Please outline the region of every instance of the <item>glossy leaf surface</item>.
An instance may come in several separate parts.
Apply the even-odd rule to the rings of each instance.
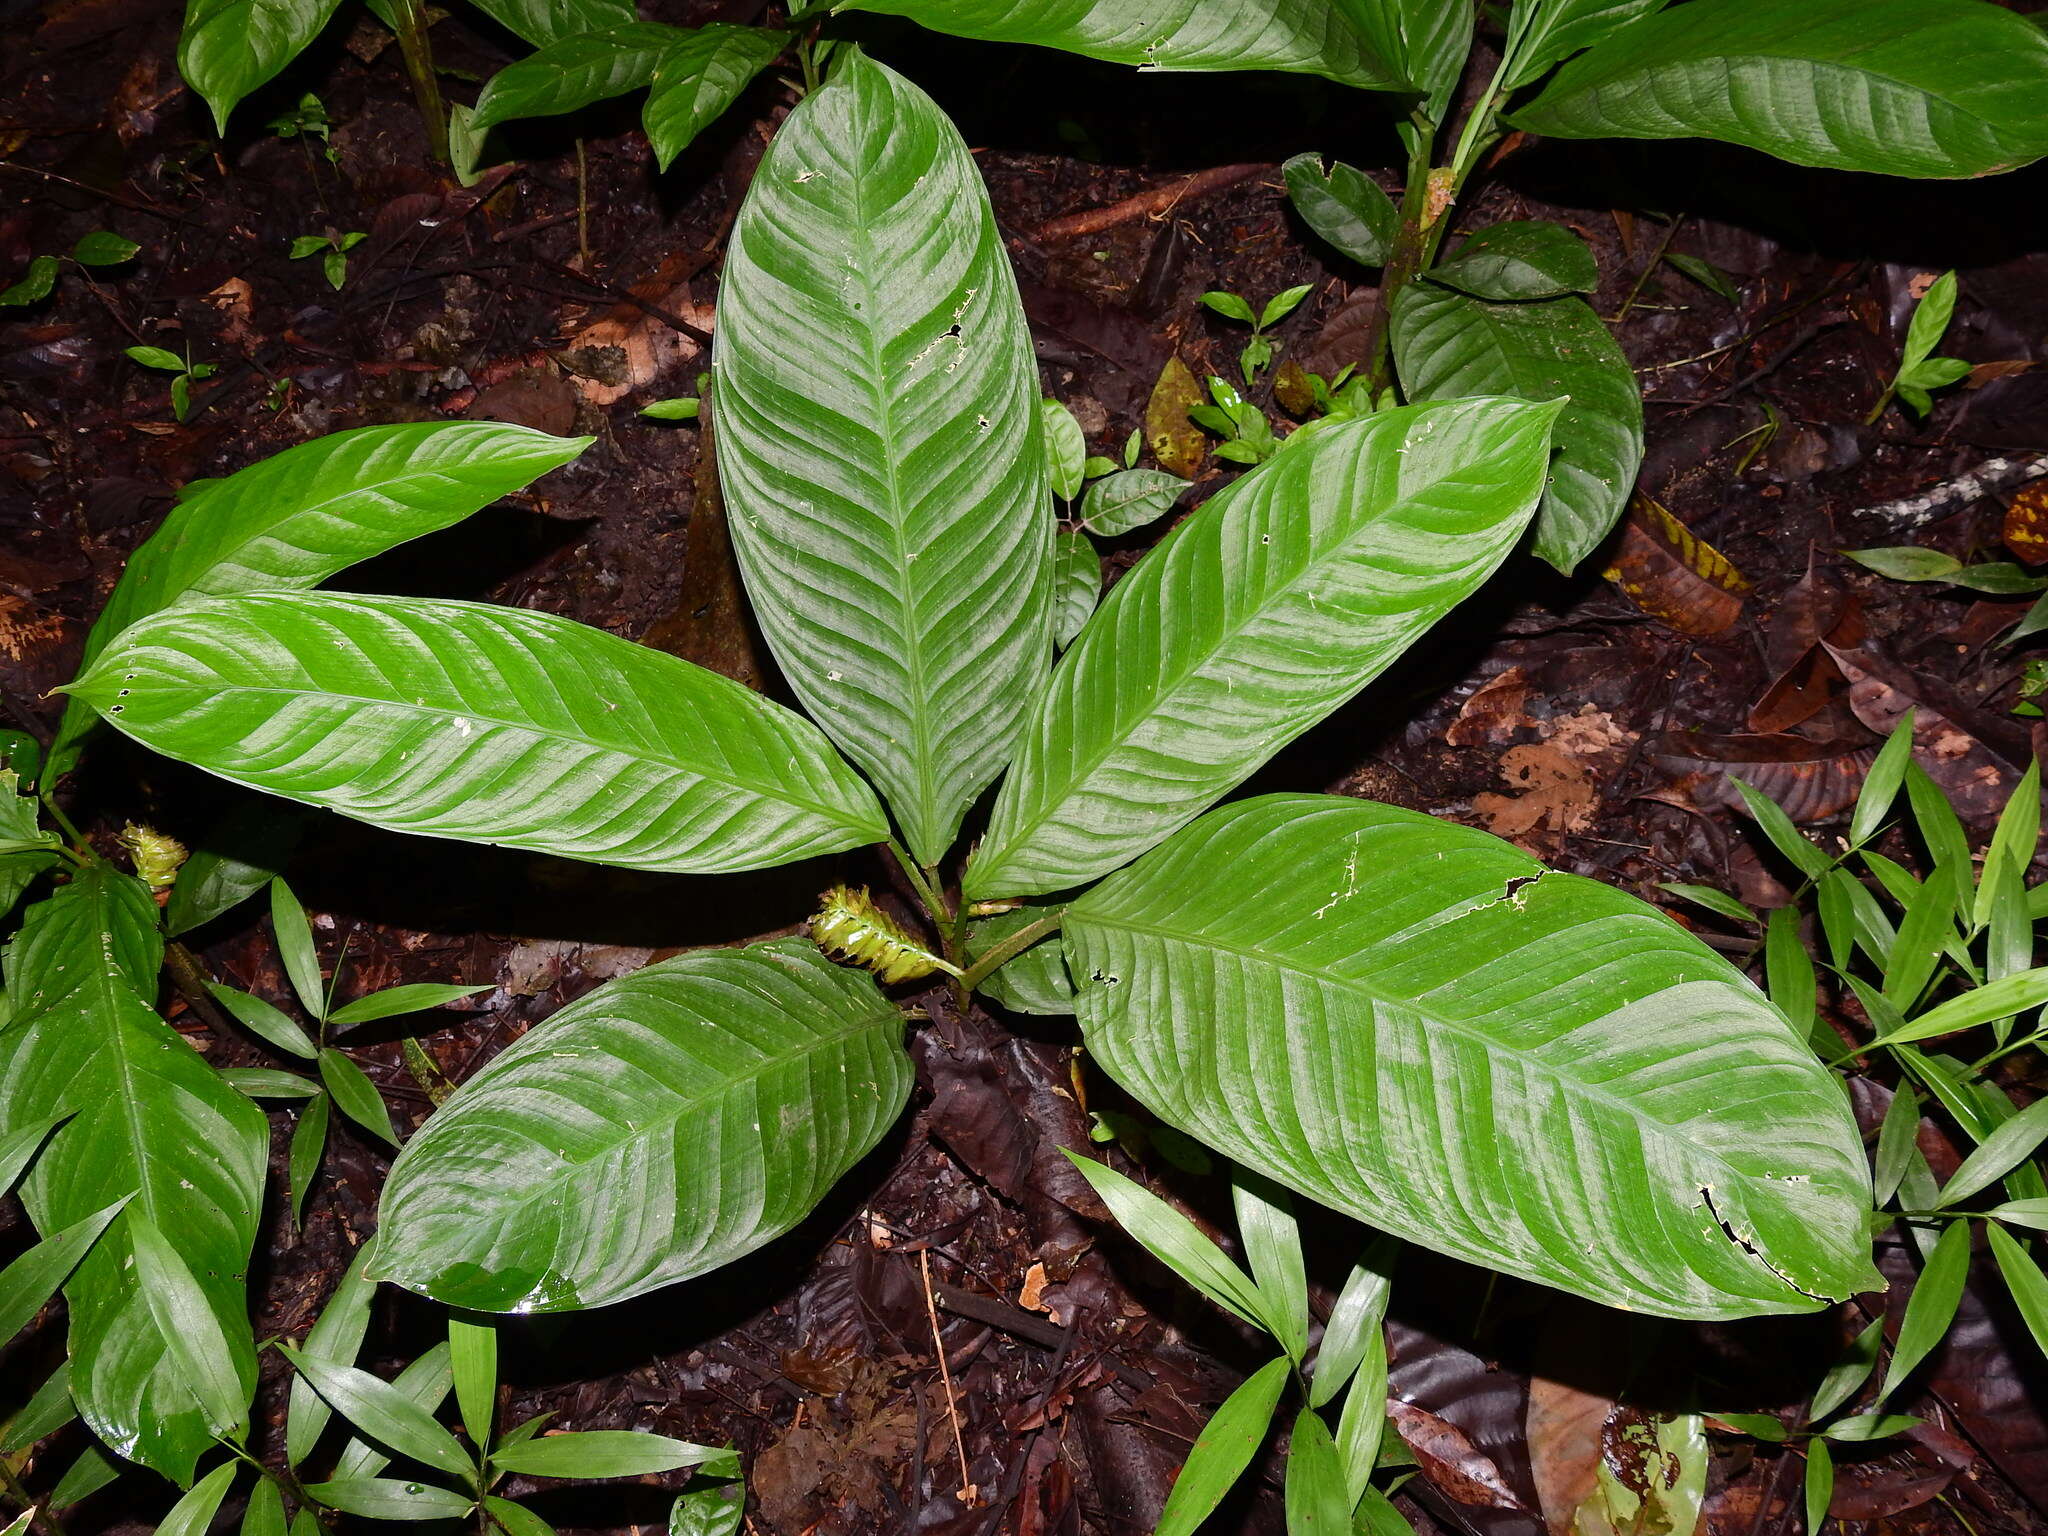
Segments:
[[[161,951],[154,901],[142,883],[95,864],[29,912],[7,956],[7,982],[18,1012],[0,1034],[0,1134],[71,1111],[38,1155],[21,1192],[37,1230],[54,1233],[132,1194],[131,1207],[173,1238],[212,1310],[246,1402],[256,1376],[243,1284],[261,1200],[269,1137],[263,1113],[215,1074],[198,1053],[156,1015],[140,987],[154,988]],[[115,1220],[68,1282],[73,1393],[87,1422],[115,1450],[184,1482],[212,1439],[132,1273],[133,1247],[124,1218]]]
[[[753,27],[712,24],[691,30],[662,56],[655,68],[642,120],[661,169],[666,170],[682,150],[732,103],[745,88],[788,44],[789,33]]]
[[[912,1073],[902,1046],[902,1019],[865,974],[833,966],[806,942],[790,940],[741,950],[705,951],[664,962],[603,986],[528,1033],[469,1080],[405,1146],[384,1193],[375,1273],[452,1305],[495,1311],[565,1310],[617,1301],[719,1266],[794,1226],[892,1124],[908,1096]]]
[[[1115,868],[1188,821],[1365,685],[1492,572],[1519,538],[1542,490],[1555,406],[1474,399],[1449,405],[1399,409],[1327,428],[1213,498],[1117,583],[1061,662],[1002,789],[965,881],[972,900],[1064,889]]]
[[[1473,395],[1512,395],[1533,400],[1567,399],[1555,427],[1556,460],[1537,520],[1534,552],[1567,573],[1600,544],[1624,512],[1643,453],[1643,415],[1639,388],[1626,357],[1594,311],[1578,298],[1565,297],[1534,303],[1493,304],[1425,282],[1407,284],[1395,301],[1392,328],[1394,353],[1402,384],[1412,400],[1447,400]]]
[[[880,840],[886,829],[870,792],[802,717],[715,673],[555,615],[479,604],[319,594],[258,594],[188,603],[130,626],[72,688],[115,725],[146,745],[231,780],[395,830],[446,836],[634,868],[711,872],[763,867]]]
[[[849,0],[846,7],[909,17],[937,31],[988,41],[1038,44],[1109,61],[1165,70],[1273,70],[1317,74],[1366,90],[1403,88],[1398,61],[1378,51],[1371,20],[1326,0]]]
[[[178,51],[178,68],[186,83],[209,104],[216,128],[224,134],[230,113],[243,98],[275,76],[314,40],[333,14],[340,0],[188,0]]]
[[[2048,36],[2028,20],[1981,0],[1691,0],[1631,26],[1563,66],[1545,90],[1510,118],[1521,128],[1555,137],[1714,138],[1751,147],[1799,164],[1913,177],[1964,177],[2007,171],[2048,153]]]
[[[792,688],[827,733],[879,784],[918,859],[935,863],[950,842],[967,807],[1003,764],[1039,686],[1049,645],[1052,546],[1036,366],[1020,302],[977,166],[939,107],[902,77],[855,52],[788,117],[761,163],[733,234],[721,291],[716,353],[720,470],[737,553],[760,624]]]
[[[1092,1056],[1162,1120],[1300,1192],[1423,1245],[1612,1304],[1663,1315],[1708,1318],[1800,1311],[1877,1284],[1862,1223],[1869,1183],[1855,1126],[1839,1088],[1743,975],[1663,916],[1619,891],[1544,867],[1492,836],[1414,813],[1337,796],[1271,796],[1220,809],[1067,908],[1065,932],[1084,1034]]]
[[[1494,223],[1467,239],[1430,271],[1431,279],[1479,298],[1503,301],[1548,298],[1570,293],[1590,293],[1598,284],[1598,270],[1592,251],[1580,237],[1550,221],[1531,220]]]

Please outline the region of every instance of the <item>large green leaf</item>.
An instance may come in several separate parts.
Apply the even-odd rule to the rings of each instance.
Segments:
[[[688,34],[683,29],[655,23],[635,22],[622,26],[568,36],[506,66],[489,80],[474,106],[470,127],[478,133],[505,121],[566,113],[649,85],[663,56]]]
[[[1475,24],[1474,6],[1428,0],[1325,0],[1332,26],[1341,25],[1339,18],[1350,17],[1376,56],[1393,61],[1397,75],[1423,98],[1422,108],[1433,121],[1442,122],[1444,109],[1465,67]]]
[[[0,1133],[68,1111],[72,1116],[51,1137],[23,1186],[23,1198],[39,1232],[52,1233],[133,1194],[130,1209],[170,1236],[217,1317],[245,1403],[255,1383],[255,1362],[244,1298],[244,1276],[255,1234],[269,1140],[265,1117],[155,1014],[141,988],[153,990],[161,952],[154,901],[143,884],[96,863],[30,911],[7,956],[7,985],[18,1012],[0,1034]],[[133,1247],[125,1217],[116,1220],[67,1284],[73,1393],[87,1422],[114,1449],[184,1482],[212,1439],[133,1275]]]
[[[1535,553],[1567,573],[1601,543],[1627,506],[1643,453],[1643,414],[1639,387],[1626,357],[1591,307],[1575,296],[1533,303],[1488,303],[1425,281],[1406,285],[1396,298],[1392,320],[1393,351],[1403,387],[1412,400],[1446,400],[1481,394],[1510,394],[1537,401],[1569,397],[1555,426],[1556,463],[1536,522]]]
[[[1164,70],[1272,70],[1317,74],[1366,90],[1406,89],[1401,63],[1382,51],[1386,39],[1377,15],[1391,0],[1190,0],[842,0],[842,7],[905,16],[937,31],[982,40],[1045,45],[1107,61]]]
[[[1715,1318],[1799,1311],[1878,1285],[1863,1224],[1869,1179],[1846,1098],[1787,1023],[1740,973],[1651,907],[1605,885],[1550,870],[1490,835],[1404,810],[1332,796],[1269,796],[1220,809],[1069,907],[1064,931],[1089,1053],[1159,1118],[1298,1191],[1416,1243],[1618,1306],[1669,1316]]]
[[[639,20],[633,0],[472,0],[478,9],[537,49],[576,35],[628,25]]]
[[[178,51],[178,67],[186,83],[209,104],[218,130],[224,134],[230,113],[239,101],[275,76],[314,40],[337,8],[339,0],[188,0]]]
[[[234,781],[400,831],[461,838],[635,868],[713,873],[758,868],[881,840],[887,829],[872,795],[809,723],[738,684],[696,666],[554,615],[468,602],[271,592],[189,602],[131,625],[71,688],[138,742]]]
[[[1748,146],[1799,164],[1916,177],[1974,176],[2010,170],[2048,153],[2048,36],[2028,19],[1981,0],[1692,0],[1630,26],[1565,65],[1541,94],[1510,117],[1521,128],[1556,137],[1713,138]]]
[[[738,555],[760,624],[791,686],[826,732],[879,783],[918,860],[936,863],[951,841],[967,806],[1002,767],[1041,683],[1049,654],[1052,540],[1034,358],[1016,287],[977,166],[941,109],[908,81],[856,52],[790,115],[761,162],[731,241],[720,297],[716,352],[719,465]]]
[[[1512,65],[1502,83],[1510,90],[1535,80],[1553,64],[1610,37],[1662,7],[1668,0],[1516,0],[1511,18],[1509,54]]]
[[[127,625],[191,595],[305,589],[410,539],[450,526],[578,456],[593,439],[554,437],[528,428],[495,422],[457,421],[362,428],[331,434],[281,452],[218,481],[191,488],[155,533],[135,552],[86,641],[83,658],[88,663]],[[69,768],[94,716],[82,703],[69,705],[51,756],[51,778]]]
[[[712,24],[691,31],[657,63],[643,115],[644,126],[661,169],[666,170],[677,155],[712,121],[725,111],[756,75],[789,45],[790,33],[753,27]]]
[[[864,973],[834,966],[805,941],[787,940],[741,950],[703,951],[653,966],[603,986],[528,1033],[467,1082],[414,1136],[396,1162],[384,1193],[374,1273],[453,1305],[493,1311],[557,1311],[614,1302],[719,1267],[793,1227],[894,1122],[908,1097],[913,1072],[902,1046],[903,1020]]]
[[[1543,490],[1555,405],[1469,399],[1446,405],[1403,408],[1332,426],[1232,485],[1193,515],[1116,585],[1063,658],[1004,785],[965,881],[972,900],[1059,890],[1112,870],[1181,826],[1359,690],[1492,572],[1519,538]]]

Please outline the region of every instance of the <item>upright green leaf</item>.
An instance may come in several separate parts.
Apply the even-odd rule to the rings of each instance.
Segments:
[[[1290,202],[1310,228],[1339,252],[1368,268],[1384,264],[1389,255],[1399,226],[1399,214],[1390,196],[1365,174],[1344,162],[1332,162],[1326,170],[1321,155],[1310,153],[1293,156],[1282,167]]]
[[[1878,1318],[1865,1325],[1831,1365],[1814,1393],[1808,1408],[1808,1420],[1814,1422],[1823,1421],[1857,1396],[1874,1372],[1884,1341],[1883,1319]]]
[[[1056,535],[1053,589],[1053,640],[1056,647],[1063,649],[1077,636],[1096,606],[1102,588],[1102,573],[1100,557],[1090,537],[1084,532],[1063,530]]]
[[[1269,70],[1318,74],[1364,90],[1406,89],[1400,62],[1380,51],[1371,18],[1351,4],[1331,5],[1328,0],[844,0],[845,7],[908,17],[936,31],[982,40],[1043,45],[1107,61],[1163,70]]]
[[[1955,1316],[1968,1276],[1971,1246],[1970,1222],[1956,1219],[1944,1229],[1915,1284],[1900,1325],[1879,1401],[1889,1397],[1939,1344]]]
[[[577,457],[593,439],[556,437],[518,426],[483,420],[370,427],[335,433],[278,453],[223,479],[189,491],[132,558],[85,642],[84,662],[90,663],[123,628],[187,596],[312,588],[340,571],[411,539],[445,528]],[[68,769],[93,718],[83,704],[70,704],[51,755],[51,776]]]
[[[2048,1136],[2048,1099],[2039,1100],[2000,1123],[1964,1161],[1941,1189],[1940,1208],[1953,1208],[1993,1184],[2032,1155]]]
[[[1385,1408],[1389,1365],[1385,1336],[1378,1318],[1365,1338],[1366,1348],[1344,1402],[1337,1435],[1337,1448],[1344,1470],[1347,1492],[1355,1510],[1371,1489],[1370,1478],[1376,1467],[1388,1420]]]
[[[276,1483],[267,1477],[259,1477],[252,1487],[240,1528],[241,1536],[287,1536],[288,1529],[282,1498]]]
[[[13,1339],[51,1298],[125,1204],[125,1200],[78,1220],[34,1245],[0,1270],[0,1346]]]
[[[300,1347],[303,1354],[335,1364],[352,1366],[367,1332],[377,1282],[366,1273],[372,1248],[367,1242],[359,1249]],[[310,1453],[330,1419],[331,1409],[303,1376],[295,1375],[290,1388],[286,1431],[287,1463],[295,1468]]]
[[[1297,1363],[1306,1355],[1309,1323],[1308,1297],[1301,1237],[1287,1192],[1261,1175],[1244,1168],[1231,1169],[1234,1208],[1245,1256],[1280,1344]]]
[[[1419,1244],[1603,1301],[1661,1315],[1708,1318],[1800,1311],[1876,1285],[1863,1224],[1870,1184],[1845,1096],[1786,1022],[1737,971],[1652,908],[1619,891],[1544,867],[1492,836],[1415,813],[1337,796],[1267,796],[1216,811],[1068,907],[1064,930],[1084,1035],[1093,1058],[1162,1120],[1302,1193]]]
[[[166,932],[175,937],[200,926],[266,887],[280,872],[298,844],[307,816],[302,809],[266,797],[246,798],[209,827],[182,868],[164,910]]]
[[[1901,719],[1873,761],[1859,790],[1851,821],[1850,841],[1859,846],[1875,837],[1889,814],[1911,759],[1913,740],[1911,710]]]
[[[1275,1409],[1288,1381],[1290,1363],[1284,1355],[1261,1368],[1234,1390],[1202,1429],[1170,1492],[1154,1536],[1192,1536],[1230,1490],[1265,1440]]]
[[[1644,448],[1640,391],[1626,357],[1594,311],[1579,298],[1563,297],[1532,303],[1491,304],[1425,281],[1405,285],[1393,305],[1392,340],[1399,377],[1410,400],[1438,401],[1483,394],[1506,394],[1537,401],[1568,397],[1555,426],[1556,463],[1537,521],[1534,552],[1567,573],[1597,548],[1618,520],[1632,491]]]
[[[1392,1269],[1398,1255],[1398,1242],[1383,1235],[1376,1237],[1348,1277],[1333,1306],[1317,1351],[1310,1395],[1310,1405],[1319,1408],[1328,1403],[1359,1370],[1383,1324],[1389,1295]]]
[[[252,1387],[239,1368],[236,1348],[212,1310],[209,1298],[171,1240],[140,1212],[129,1215],[126,1228],[133,1248],[135,1286],[144,1298],[168,1347],[181,1383],[192,1396],[215,1437],[239,1442],[246,1432]],[[246,1334],[246,1323],[236,1330]]]
[[[742,686],[705,669],[548,613],[446,601],[280,593],[194,601],[131,625],[71,689],[143,744],[234,781],[400,831],[448,836],[635,868],[706,872],[758,868],[881,840],[887,828],[871,794],[809,723]]]
[[[661,169],[666,170],[682,150],[735,100],[750,82],[790,44],[790,32],[714,23],[695,29],[665,52],[655,68],[642,120]]]
[[[316,1019],[324,1018],[326,1011],[326,987],[308,916],[303,907],[281,876],[270,882],[272,927],[282,965],[303,1008]]]
[[[154,988],[161,951],[154,901],[143,884],[96,863],[30,911],[7,956],[7,982],[18,1011],[0,1033],[0,1134],[71,1111],[36,1160],[21,1193],[39,1232],[53,1232],[132,1194],[131,1209],[171,1236],[215,1316],[246,1401],[256,1379],[242,1281],[255,1235],[269,1141],[265,1117],[155,1014],[139,987]],[[116,1451],[185,1482],[212,1438],[133,1276],[134,1246],[124,1218],[116,1221],[81,1263],[68,1284],[73,1393],[88,1424]]]
[[[2038,760],[2032,761],[2008,800],[1985,854],[1984,877],[1977,892],[1972,920],[1979,928],[1992,921],[1994,865],[2004,864],[2012,871],[2016,884],[2022,884],[2040,843],[2041,768]]]
[[[497,1333],[494,1325],[472,1323],[456,1316],[449,1319],[449,1347],[459,1411],[470,1441],[482,1451],[491,1445],[494,1431],[498,1375]]]
[[[230,113],[242,99],[278,74],[314,40],[334,13],[340,0],[188,0],[178,48],[178,68],[187,85],[209,104],[217,130],[224,135]]]
[[[864,973],[835,967],[807,942],[790,940],[739,950],[704,951],[652,966],[600,988],[525,1035],[466,1082],[411,1140],[395,1163],[383,1195],[376,1274],[449,1304],[491,1311],[552,1311],[607,1304],[716,1267],[789,1230],[894,1122],[912,1086],[900,1015]]]
[[[1536,79],[1553,64],[1602,41],[1662,7],[1667,0],[1516,0],[1511,20],[1509,68],[1502,84],[1512,90]]]
[[[1255,1282],[1185,1215],[1147,1189],[1098,1161],[1067,1150],[1065,1154],[1131,1237],[1181,1278],[1226,1311],[1278,1337],[1283,1330]]]
[[[1285,1508],[1288,1536],[1347,1536],[1352,1524],[1344,1468],[1328,1426],[1312,1408],[1303,1407],[1296,1417],[1290,1441],[1285,1478]]]
[[[1916,177],[1975,176],[2009,170],[2048,153],[2048,36],[2026,19],[1981,0],[1693,0],[1636,23],[1565,65],[1542,93],[1510,117],[1518,127],[1554,137],[1713,138],[1748,146],[1799,164]]]
[[[977,166],[941,109],[902,77],[855,52],[789,116],[762,161],[732,236],[721,290],[715,398],[721,473],[737,551],[759,622],[792,688],[827,733],[879,784],[917,859],[932,864],[946,851],[965,811],[1007,758],[1042,679],[1049,643],[1052,554],[1036,368],[1020,302]]]
[[[155,1536],[205,1536],[241,1467],[238,1461],[230,1460],[216,1467],[179,1499],[156,1529]]]
[[[2048,1355],[2048,1277],[2028,1248],[1995,1223],[1988,1223],[1987,1234],[1993,1254],[2011,1295],[2038,1347]]]
[[[1475,400],[1389,411],[1330,427],[1212,498],[1116,585],[1062,660],[1001,791],[965,881],[972,899],[1060,890],[1115,868],[1178,828],[1362,688],[1493,571],[1518,539],[1543,489],[1554,406]]]

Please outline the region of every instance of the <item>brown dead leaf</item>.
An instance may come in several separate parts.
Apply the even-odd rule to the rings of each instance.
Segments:
[[[627,290],[641,303],[622,301],[570,337],[567,349],[606,360],[602,378],[578,377],[574,387],[593,405],[607,406],[666,377],[673,378],[704,353],[701,344],[652,311],[663,311],[706,333],[714,327],[714,312],[694,301],[689,281],[702,264],[694,253],[681,250],[671,255],[655,272]],[[616,358],[598,349],[618,349]]]
[[[1049,1281],[1045,1266],[1040,1262],[1034,1262],[1028,1269],[1018,1297],[1018,1304],[1025,1309],[1035,1311],[1045,1311],[1044,1293]]]
[[[1176,353],[1170,357],[1159,375],[1146,408],[1145,427],[1147,441],[1160,467],[1185,479],[1194,479],[1208,451],[1206,434],[1188,418],[1189,409],[1205,402],[1206,397],[1198,380]]]
[[[1528,725],[1524,712],[1530,690],[1529,679],[1520,666],[1510,666],[1477,689],[1466,701],[1446,732],[1446,740],[1451,746],[1472,747],[1500,741]]]
[[[1850,684],[1850,705],[1863,726],[1885,736],[1910,709],[1913,713],[1914,757],[1945,792],[1963,820],[1985,825],[1997,818],[2019,777],[2014,762],[2025,760],[2028,750],[2024,734],[2007,722],[1987,718],[1933,680],[1914,673],[1870,647],[1843,646],[1831,639],[1827,648]]]
[[[1527,1512],[1526,1503],[1515,1493],[1497,1464],[1474,1444],[1464,1431],[1441,1417],[1396,1398],[1388,1398],[1387,1411],[1399,1435],[1415,1455],[1423,1477],[1444,1496],[1460,1504]]]
[[[1795,822],[1809,822],[1832,816],[1853,803],[1877,749],[1867,742],[1824,742],[1787,734],[1713,736],[1695,732],[1666,733],[1651,743],[1647,754],[1662,767],[1677,774],[1692,804],[1699,809],[1741,809],[1743,802],[1731,779],[1738,777],[1779,803]]]
[[[2005,514],[2001,537],[2006,547],[2021,562],[2032,565],[2048,563],[2048,479],[2039,479],[2021,487]]]
[[[1651,497],[1639,492],[1632,500],[1616,562],[1605,574],[1643,612],[1679,633],[1705,637],[1724,633],[1740,618],[1751,583],[1717,550],[1695,535]]]
[[[1575,1511],[1594,1492],[1602,1450],[1602,1429],[1615,1405],[1609,1397],[1538,1376],[1531,1379],[1526,1417],[1526,1444],[1544,1521],[1552,1536],[1563,1536],[1572,1529]]]

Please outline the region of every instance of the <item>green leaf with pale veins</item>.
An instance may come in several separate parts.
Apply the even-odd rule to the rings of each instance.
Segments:
[[[660,168],[666,170],[678,154],[734,101],[753,79],[789,45],[791,33],[754,27],[711,24],[693,30],[666,53],[656,66],[642,120]]]
[[[566,36],[504,67],[487,82],[473,109],[471,128],[478,133],[506,121],[567,113],[650,85],[662,58],[689,34],[683,28],[638,21],[622,26]]]
[[[1980,0],[1694,0],[1633,24],[1562,67],[1544,91],[1509,117],[1516,126],[1554,138],[1714,138],[1754,148],[1798,164],[1912,177],[1969,177],[2010,170],[2048,153],[2048,37],[2031,20]]]
[[[1456,250],[1430,270],[1432,280],[1479,298],[1502,301],[1553,298],[1569,293],[1591,293],[1598,285],[1598,269],[1592,252],[1583,239],[1553,221],[1528,220],[1503,222],[1486,227],[1460,244]]]
[[[1321,154],[1307,153],[1291,157],[1282,168],[1291,204],[1313,231],[1341,253],[1364,266],[1375,267],[1386,262],[1399,227],[1399,212],[1389,195],[1362,172],[1344,162],[1332,162],[1326,170]]]
[[[756,615],[790,685],[817,722],[879,784],[915,857],[930,864],[945,853],[968,806],[1003,765],[1041,683],[1049,650],[1052,553],[1036,364],[1012,273],[973,157],[941,110],[914,85],[855,51],[791,113],[764,156],[733,234],[720,294],[715,397],[721,473],[737,553]]]
[[[199,1054],[156,1015],[141,988],[153,989],[162,951],[154,900],[142,883],[95,863],[29,912],[7,956],[7,984],[17,1012],[0,1034],[0,1136],[69,1110],[71,1117],[48,1138],[21,1191],[38,1232],[52,1233],[133,1194],[131,1207],[172,1238],[214,1313],[246,1400],[256,1375],[243,1283],[263,1192],[270,1134],[262,1112],[214,1073]],[[133,1246],[124,1219],[116,1219],[67,1283],[73,1393],[87,1422],[111,1448],[183,1482],[213,1440],[133,1276]]]
[[[1407,811],[1339,796],[1270,796],[1219,809],[1068,907],[1063,930],[1089,1054],[1165,1123],[1308,1196],[1415,1243],[1614,1305],[1665,1316],[1715,1318],[1802,1311],[1881,1284],[1869,1262],[1867,1165],[1844,1094],[1786,1022],[1739,972],[1653,909],[1610,887],[1550,870],[1490,835]]]
[[[1102,586],[1101,559],[1093,543],[1086,533],[1078,531],[1060,531],[1055,541],[1053,636],[1055,646],[1062,649],[1073,641],[1095,609]]]
[[[528,428],[495,422],[462,421],[370,427],[331,434],[271,456],[223,479],[189,488],[161,526],[133,555],[87,639],[82,663],[89,664],[123,628],[188,596],[305,589],[405,541],[445,528],[576,458],[593,439],[554,437]],[[51,780],[74,762],[78,743],[94,721],[90,709],[73,702],[51,750]]]
[[[715,873],[763,867],[882,840],[887,828],[872,795],[809,722],[740,685],[702,668],[549,613],[449,601],[283,593],[194,601],[131,625],[71,689],[144,745],[234,781],[399,831],[446,836],[634,868]]]
[[[529,1032],[465,1083],[410,1141],[395,1163],[383,1196],[375,1274],[453,1305],[489,1311],[554,1311],[607,1304],[713,1269],[767,1242],[798,1222],[897,1119],[912,1085],[901,1016],[865,974],[832,965],[809,943],[791,940],[744,949],[699,952],[650,967],[601,987]]]
[[[1510,26],[1512,65],[1502,83],[1510,90],[1531,82],[1556,63],[1615,34],[1660,9],[1668,0],[1516,0]]]
[[[1107,61],[1163,70],[1269,70],[1316,74],[1365,90],[1406,89],[1400,62],[1384,51],[1385,35],[1376,18],[1324,0],[842,0],[842,7],[909,17],[936,31],[980,40],[1044,45]],[[1369,0],[1375,10],[1387,0]]]
[[[1491,574],[1520,537],[1543,489],[1555,406],[1471,399],[1447,405],[1398,409],[1331,426],[1213,498],[1118,582],[1061,661],[1001,792],[965,880],[973,900],[1064,889],[1115,868],[1187,822],[1359,690]]]
[[[319,35],[337,7],[339,0],[188,0],[178,48],[178,67],[187,85],[209,104],[217,129],[224,134],[230,113],[242,99],[277,75]]]
[[[1537,520],[1534,552],[1567,573],[1599,546],[1624,512],[1643,454],[1643,414],[1640,391],[1628,360],[1596,313],[1578,297],[1563,297],[1531,303],[1488,303],[1425,281],[1404,286],[1393,307],[1392,340],[1399,377],[1410,399],[1421,401],[1501,394],[1533,400],[1566,400],[1555,427],[1556,460]]]

